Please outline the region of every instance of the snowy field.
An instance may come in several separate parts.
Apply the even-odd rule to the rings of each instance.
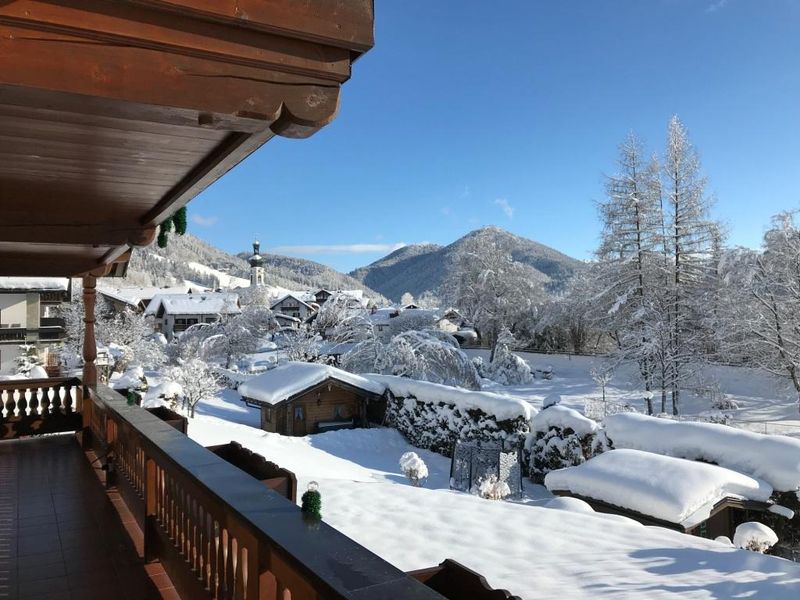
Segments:
[[[258,411],[246,407],[230,389],[211,401],[199,406],[198,416],[189,423],[189,436],[206,446],[235,440],[296,473],[300,494],[311,480],[320,483],[324,520],[404,571],[433,566],[450,557],[483,574],[492,586],[509,590],[525,599],[561,597],[568,598],[796,598],[800,589],[800,564],[731,548],[715,542],[639,524],[624,518],[545,507],[550,497],[544,488],[529,483],[523,503],[492,501],[448,489],[449,459],[411,446],[392,429],[344,430],[300,438],[286,437],[258,430]],[[587,360],[549,357],[559,376],[551,381],[538,381],[522,391],[534,404],[548,393],[559,391],[569,402],[594,391]],[[398,459],[406,451],[416,451],[427,464],[430,474],[423,489],[412,487],[399,470]],[[627,392],[621,388],[616,393],[622,398]]]
[[[721,366],[713,366],[701,375],[705,384],[718,383],[721,392],[738,403],[739,409],[724,411],[732,416],[734,425],[761,433],[780,434],[800,437],[800,415],[797,408],[796,395],[788,381],[755,369]],[[583,412],[585,398],[601,398],[601,390],[591,377],[592,366],[603,366],[603,358],[595,357],[526,353],[519,353],[533,369],[553,368],[554,375],[551,380],[537,379],[527,386],[499,386],[490,390],[528,399],[537,408],[541,408],[541,402],[548,395],[555,393],[562,396],[562,404]],[[641,412],[644,408],[641,389],[631,371],[618,371],[606,387],[606,399],[627,402]],[[698,392],[686,391],[683,403],[683,414],[689,417],[712,411],[709,398]],[[467,350],[467,355],[489,357],[489,350]],[[660,396],[653,397],[655,411],[660,410]]]

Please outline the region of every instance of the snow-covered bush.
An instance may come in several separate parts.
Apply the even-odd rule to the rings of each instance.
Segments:
[[[424,484],[424,480],[428,477],[428,470],[424,461],[414,452],[406,452],[401,457],[399,461],[400,466],[403,473],[415,487],[420,487]]]
[[[501,480],[494,474],[482,479],[476,484],[478,495],[484,499],[497,500],[503,500],[512,493],[506,481]]]
[[[604,451],[608,445],[605,436],[597,423],[585,417],[576,411],[555,403],[543,408],[531,421],[531,433],[526,441],[525,449],[529,454],[529,465],[531,478],[540,483],[544,481],[545,475],[551,471],[581,464],[593,456]]]
[[[533,409],[526,403],[518,399],[488,392],[480,392],[397,377],[383,376],[371,376],[388,386],[386,416],[386,423],[400,431],[414,445],[451,457],[457,440],[470,441],[500,442],[507,448],[521,447],[529,430],[529,420]]]
[[[778,542],[778,537],[772,529],[761,523],[755,522],[745,522],[736,527],[733,542],[734,547],[750,550],[755,552],[764,553]]]
[[[712,406],[715,410],[724,411],[737,410],[740,408],[738,404],[735,399],[725,394],[721,394],[720,396],[715,398],[712,402]]]

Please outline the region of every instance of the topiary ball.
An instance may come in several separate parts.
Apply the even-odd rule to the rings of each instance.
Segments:
[[[306,513],[311,515],[317,519],[321,519],[321,508],[322,504],[321,499],[321,495],[317,488],[316,482],[312,482],[309,486],[307,491],[301,496],[301,510]]]

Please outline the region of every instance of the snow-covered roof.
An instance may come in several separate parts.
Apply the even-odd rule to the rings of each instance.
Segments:
[[[521,416],[527,420],[537,412],[528,402],[519,398],[490,392],[469,390],[462,388],[397,376],[374,374],[368,374],[367,377],[386,386],[396,396],[401,398],[413,397],[422,402],[431,403],[442,403],[452,405],[463,411],[473,409],[478,409],[501,420],[513,419]]]
[[[165,314],[207,315],[234,314],[242,312],[238,305],[238,294],[229,292],[206,292],[195,294],[159,294],[154,296],[146,310],[146,314],[156,314],[163,304]]]
[[[209,289],[205,287],[185,280],[182,284],[174,286],[162,287],[151,286],[147,287],[104,287],[98,286],[97,291],[102,294],[109,297],[136,307],[143,301],[152,300],[156,295],[177,294],[183,294],[203,292]]]
[[[306,296],[305,300],[301,298],[301,294],[290,293],[286,294],[279,299],[272,303],[270,308],[273,309],[277,306],[282,303],[286,300],[291,298],[295,300],[299,303],[305,305],[309,310],[313,310],[313,307],[308,304],[307,300],[313,301],[313,295],[309,299],[310,294]]]
[[[245,381],[238,388],[240,395],[249,399],[271,405],[276,405],[304,391],[329,379],[333,379],[375,394],[382,394],[385,390],[385,386],[370,379],[327,365],[317,363],[289,362]]]
[[[388,323],[390,319],[399,314],[398,309],[394,307],[385,307],[377,309],[369,315],[369,320],[376,324],[381,324]]]
[[[558,404],[554,404],[546,407],[535,415],[531,422],[531,427],[533,432],[546,432],[552,427],[560,427],[562,430],[568,428],[573,430],[577,435],[582,436],[588,435],[596,432],[600,427],[596,422],[586,417],[575,410]]]
[[[66,291],[69,287],[69,278],[47,277],[0,277],[0,290],[53,291]]]
[[[762,479],[779,491],[792,491],[800,488],[800,440],[778,435],[765,435],[717,424],[693,422],[684,422],[632,413],[622,413],[605,418],[606,433],[617,448],[632,448],[672,456],[714,463]]]
[[[565,491],[683,526],[688,529],[709,518],[713,507],[721,500],[731,497],[767,503],[773,490],[768,483],[735,471],[714,465],[635,450],[617,449],[599,455],[578,466],[552,471],[545,476],[545,486],[552,491]]]

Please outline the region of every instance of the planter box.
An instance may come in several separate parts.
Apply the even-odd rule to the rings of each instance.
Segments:
[[[185,434],[187,433],[188,419],[185,417],[166,407],[160,406],[162,407],[150,408],[145,409],[179,431]]]
[[[292,472],[266,460],[264,457],[245,448],[234,440],[227,444],[207,447],[211,452],[262,482],[267,487],[272,489],[296,504],[296,477]]]

